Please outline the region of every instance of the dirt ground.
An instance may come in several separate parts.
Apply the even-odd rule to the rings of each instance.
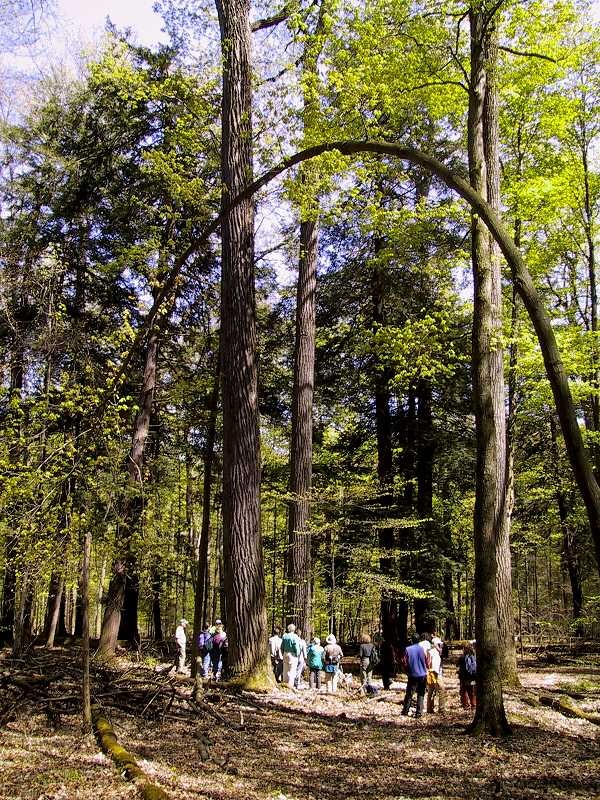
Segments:
[[[229,703],[215,692],[206,694],[229,725],[201,713],[193,720],[168,719],[149,721],[112,709],[108,713],[120,743],[134,754],[149,779],[163,787],[170,797],[218,800],[324,800],[334,798],[391,800],[434,799],[509,798],[517,800],[567,798],[571,800],[600,798],[600,727],[584,720],[568,718],[549,708],[531,708],[516,694],[506,694],[506,706],[514,735],[502,740],[470,738],[463,731],[471,716],[460,708],[455,670],[449,665],[446,676],[448,700],[446,715],[426,715],[421,719],[400,717],[403,683],[395,683],[390,691],[368,699],[351,689],[333,697],[304,690],[251,696],[268,710],[239,702]],[[139,797],[138,787],[124,780],[112,762],[101,753],[92,735],[82,735],[78,717],[63,716],[54,724],[41,714],[20,714],[0,730],[0,798],[20,800],[97,800]],[[587,695],[580,705],[585,711],[600,712],[600,665],[543,669],[532,665],[520,672],[524,687],[537,691],[570,687]]]

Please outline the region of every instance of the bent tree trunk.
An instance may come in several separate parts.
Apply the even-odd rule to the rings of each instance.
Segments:
[[[260,466],[253,252],[254,222],[253,204],[250,195],[229,209],[230,199],[242,192],[252,175],[251,47],[250,43],[249,0],[217,0],[222,46],[223,68],[221,166],[223,188],[221,224],[222,254],[221,323],[223,422],[223,558],[230,647],[229,667],[232,677],[248,685],[270,685],[273,681],[268,655],[264,573],[260,524]]]
[[[321,143],[301,151],[285,159],[234,195],[230,203],[224,202],[220,213],[179,257],[164,281],[147,316],[145,325],[138,331],[128,354],[114,379],[114,384],[121,380],[133,355],[167,298],[172,296],[182,269],[190,257],[206,243],[228,215],[242,203],[246,203],[262,188],[285,171],[312,158],[334,151],[349,156],[364,153],[372,153],[394,157],[419,165],[436,176],[468,202],[474,212],[482,219],[498,244],[510,268],[513,283],[524,304],[538,337],[547,375],[551,386],[571,467],[586,509],[594,545],[598,571],[600,572],[600,487],[595,478],[583,440],[566,373],[555,338],[550,319],[517,246],[494,210],[476,190],[458,174],[434,157],[413,148],[386,142],[363,140]]]

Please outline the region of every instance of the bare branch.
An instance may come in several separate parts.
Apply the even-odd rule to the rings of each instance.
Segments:
[[[547,55],[534,52],[523,51],[519,51],[515,49],[505,46],[500,45],[499,49],[510,54],[523,57],[534,58],[540,59],[548,61],[552,63],[558,63],[556,59],[552,57]]]

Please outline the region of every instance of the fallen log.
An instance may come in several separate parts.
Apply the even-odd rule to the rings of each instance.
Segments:
[[[549,708],[571,718],[583,719],[595,725],[600,725],[600,715],[586,712],[577,705],[569,696],[563,695],[556,696],[546,695],[537,695],[530,693],[522,694],[515,692],[523,702],[532,707],[544,706]]]
[[[540,704],[551,708],[558,711],[568,717],[583,719],[596,725],[600,725],[600,715],[596,714],[592,714],[584,711],[569,697],[565,695],[561,695],[556,697],[545,695],[540,695],[539,700]]]
[[[140,791],[143,800],[169,800],[169,795],[160,787],[148,781],[146,776],[137,763],[134,756],[119,744],[113,729],[101,710],[98,706],[92,706],[92,726],[101,748],[103,752],[110,756],[117,766],[122,770],[122,774],[129,780],[134,781]]]

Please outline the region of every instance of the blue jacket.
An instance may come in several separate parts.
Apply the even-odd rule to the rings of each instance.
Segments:
[[[423,678],[427,676],[428,671],[425,652],[419,644],[415,644],[406,648],[407,668],[408,677],[419,678]]]

